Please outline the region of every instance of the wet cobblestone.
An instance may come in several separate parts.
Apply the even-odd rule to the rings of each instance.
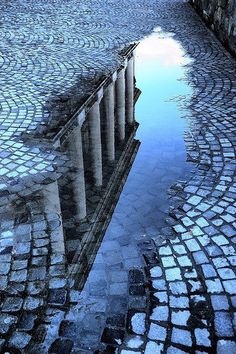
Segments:
[[[236,243],[235,115],[235,95],[236,91],[235,62],[202,23],[187,2],[181,0],[151,2],[88,3],[59,3],[61,7],[55,20],[55,5],[39,1],[25,5],[19,2],[2,2],[4,36],[2,44],[8,55],[2,59],[2,84],[6,89],[1,98],[1,111],[4,115],[1,171],[4,181],[1,187],[2,236],[0,240],[0,285],[1,291],[0,350],[36,353],[56,352],[71,353],[145,353],[227,353],[236,351],[235,336]],[[75,289],[73,280],[65,276],[67,267],[64,250],[59,247],[59,216],[46,211],[41,206],[40,182],[48,183],[59,176],[53,173],[51,161],[57,161],[57,173],[63,173],[66,159],[61,153],[39,144],[37,148],[28,146],[29,132],[31,138],[53,133],[58,114],[51,102],[68,103],[72,96],[80,97],[88,90],[87,79],[92,80],[117,66],[119,49],[130,41],[139,39],[157,25],[165,32],[173,32],[189,56],[194,60],[188,68],[187,82],[194,90],[191,102],[186,102],[190,128],[185,137],[189,160],[196,164],[195,172],[189,181],[180,181],[169,190],[172,200],[169,219],[170,228],[162,230],[167,239],[159,246],[148,236],[129,245],[122,239],[113,240],[116,244],[105,244],[97,256],[97,267],[87,290],[90,296],[86,299]],[[69,110],[61,113],[61,125],[74,108],[72,101]],[[109,268],[111,280],[106,280],[107,270],[102,264]],[[15,210],[5,207],[10,199]],[[34,19],[28,15],[30,11],[35,15]],[[34,73],[34,81],[27,79]],[[17,199],[8,196],[17,193]],[[84,328],[78,326],[83,319]],[[71,82],[76,86],[71,91]],[[95,66],[94,57],[99,59]],[[32,26],[39,29],[32,32]],[[15,182],[20,175],[21,182]],[[29,170],[33,175],[28,179]]]

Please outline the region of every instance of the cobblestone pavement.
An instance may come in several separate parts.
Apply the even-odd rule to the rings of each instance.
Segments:
[[[7,190],[7,194],[16,194],[24,196],[26,189],[38,189],[43,175],[52,180],[56,179],[64,160],[61,155],[62,161],[51,145],[40,143],[40,138],[52,138],[60,129],[79,105],[80,100],[86,96],[92,89],[96,81],[103,75],[115,70],[120,59],[118,52],[128,43],[137,40],[151,31],[155,24],[156,15],[153,11],[156,7],[155,1],[147,1],[142,4],[131,1],[126,2],[106,1],[71,1],[67,2],[59,1],[4,1],[0,3],[1,19],[1,40],[0,57],[1,85],[2,89],[0,97],[1,125],[1,165],[0,175],[2,179],[1,190]],[[33,137],[38,139],[36,146],[29,137]]]
[[[235,247],[236,238],[235,119],[236,89],[235,62],[200,20],[187,2],[181,0],[133,1],[81,2],[8,1],[1,2],[1,87],[5,87],[1,94],[1,172],[3,179],[1,191],[0,287],[1,291],[0,348],[1,352],[24,353],[120,353],[124,354],[137,353],[236,353],[235,334],[236,327],[235,306],[236,302]],[[170,188],[171,206],[167,221],[170,225],[162,230],[167,239],[160,245],[155,238],[134,239],[132,245],[126,245],[126,239],[104,243],[97,256],[97,268],[88,276],[95,279],[89,293],[102,297],[99,305],[90,298],[86,301],[74,286],[74,280],[65,276],[66,261],[57,213],[45,212],[39,182],[56,178],[66,159],[60,152],[55,152],[50,144],[35,143],[35,137],[52,137],[74,108],[74,102],[91,89],[87,82],[95,81],[97,76],[115,68],[119,59],[117,52],[122,46],[147,34],[155,26],[160,26],[164,32],[172,32],[193,61],[188,67],[187,82],[193,89],[192,100],[181,103],[188,109],[187,118],[191,126],[185,137],[189,161],[196,163],[195,174],[187,181],[180,181]],[[108,265],[113,268],[112,301],[108,318],[104,296],[104,273],[102,266],[105,258]],[[83,316],[87,318],[87,327],[80,328],[81,307]],[[127,268],[122,269],[119,248],[128,264]],[[6,206],[12,191],[19,197]],[[53,176],[54,160],[58,161],[59,170]],[[132,252],[134,262],[129,261]]]

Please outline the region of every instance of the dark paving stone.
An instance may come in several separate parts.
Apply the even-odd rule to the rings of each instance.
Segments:
[[[121,344],[123,341],[125,332],[124,331],[119,329],[105,328],[104,330],[101,338],[102,342],[109,344]]]
[[[144,281],[144,275],[142,271],[138,269],[133,269],[129,271],[129,283],[132,284],[136,284],[143,283]]]
[[[59,336],[66,337],[71,339],[75,339],[77,335],[77,327],[75,322],[65,320],[61,322],[59,330]]]
[[[129,294],[132,295],[137,296],[141,296],[145,295],[145,287],[142,285],[131,285],[129,288]]]
[[[111,296],[109,300],[109,312],[112,313],[117,313],[121,314],[126,313],[127,305],[127,298],[125,297],[115,296]]]
[[[107,324],[113,327],[124,327],[125,325],[125,316],[120,314],[116,314],[118,315],[113,315],[112,317],[108,317],[106,321]]]
[[[19,321],[18,326],[19,330],[26,331],[31,331],[34,327],[37,316],[31,313],[28,313],[24,312]]]
[[[68,339],[62,339],[58,338],[60,339],[56,339],[52,344],[49,350],[49,353],[62,354],[70,354],[72,350],[74,344],[72,343],[74,342]]]
[[[49,292],[48,300],[48,304],[56,306],[61,306],[65,304],[66,303],[67,291],[64,289],[50,289]]]

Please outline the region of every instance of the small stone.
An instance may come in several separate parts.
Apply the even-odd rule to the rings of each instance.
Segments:
[[[169,284],[170,288],[170,290],[172,293],[172,294],[176,295],[187,294],[187,288],[185,283],[184,282],[176,281],[177,282],[172,282]]]
[[[230,294],[234,295],[235,294],[236,284],[236,280],[225,280],[227,281],[223,281],[223,285],[227,293],[228,292]]]
[[[7,314],[0,314],[0,334],[5,335],[3,334],[7,334],[12,325],[16,323],[17,322],[17,318],[16,316],[12,316]]]
[[[50,289],[49,291],[48,304],[53,305],[59,306],[64,305],[66,301],[67,291],[64,289]]]
[[[217,276],[216,272],[212,265],[208,264],[204,264],[203,266],[202,264],[202,268],[205,278],[209,278]]]
[[[154,354],[159,354],[163,353],[163,344],[158,344],[152,341],[148,341],[145,349],[144,354],[151,354],[156,353]]]
[[[128,337],[126,341],[126,346],[133,349],[137,349],[141,347],[142,346],[144,342],[142,338],[139,336],[131,336],[133,337]]]
[[[154,293],[154,295],[159,301],[160,303],[164,302],[162,303],[167,303],[168,299],[167,292],[161,291]]]
[[[159,280],[153,280],[152,283],[153,288],[157,290],[166,290],[167,288],[166,289],[166,284],[165,280],[161,279],[157,279]]]
[[[197,251],[199,252],[194,252],[193,255],[194,259],[197,264],[200,264],[209,263],[208,259],[204,253],[203,251]]]
[[[180,344],[191,347],[192,345],[191,333],[189,331],[180,329],[174,327],[172,331],[172,336],[171,338],[172,342],[177,343],[175,344]]]
[[[124,331],[119,329],[105,328],[103,332],[101,340],[102,340],[102,342],[109,344],[116,344],[114,345],[120,344],[118,345],[122,344],[122,343],[124,339]]]
[[[188,297],[184,297],[182,296],[180,297],[170,296],[170,306],[173,308],[181,308],[186,309],[184,308],[189,308],[189,301]]]
[[[168,246],[164,247],[160,247],[159,250],[159,254],[162,255],[172,255],[172,251],[170,247]]]
[[[196,206],[201,202],[202,198],[197,196],[193,196],[189,198],[187,202],[192,205],[195,206]]]
[[[232,269],[228,268],[220,268],[222,269],[218,269],[218,272],[222,280],[223,279],[236,279],[236,276]]]
[[[131,319],[131,323],[132,331],[137,334],[144,334],[146,330],[145,322],[146,318],[146,314],[144,313],[137,313],[133,315]]]
[[[192,265],[192,263],[189,257],[187,256],[182,256],[177,258],[178,262],[179,263],[181,267],[191,267]]]
[[[64,339],[58,338],[52,344],[49,350],[49,352],[53,353],[57,353],[70,354],[73,347],[73,341],[72,341],[68,339]]]
[[[3,312],[17,312],[21,309],[23,302],[23,300],[21,298],[17,297],[10,297],[6,299],[3,304],[2,309]]]
[[[25,310],[32,311],[37,309],[43,305],[43,299],[34,297],[30,297],[30,296],[26,298],[24,302],[24,306],[23,307]]]
[[[230,337],[234,336],[234,333],[230,316],[230,313],[221,311],[223,312],[215,312],[215,326],[216,332],[219,337]]]
[[[225,340],[219,340],[217,343],[217,354],[225,354],[232,353],[230,354],[236,353],[236,345],[235,341]]]
[[[221,283],[219,279],[215,278],[214,280],[206,280],[206,283],[207,289],[209,293],[218,293],[223,292],[223,288]]]
[[[153,323],[151,323],[148,335],[148,338],[151,339],[156,340],[165,341],[167,333],[166,328],[165,328]]]
[[[163,273],[162,274],[162,270],[161,267],[157,266],[150,269],[150,271],[151,277],[156,278],[161,277]]]
[[[188,321],[190,316],[190,312],[188,311],[173,311],[171,317],[171,321],[174,325],[183,326],[187,326],[187,321]]]
[[[31,339],[31,336],[24,332],[14,332],[12,336],[9,341],[9,344],[13,347],[14,347],[18,349],[22,349],[26,348],[26,347],[29,343]]]
[[[165,270],[166,276],[167,281],[182,280],[182,275],[181,277],[180,269],[178,268],[170,268]]]
[[[157,307],[153,309],[152,314],[150,318],[152,319],[150,320],[159,321],[167,321],[168,317],[169,311],[167,306],[157,306]]]
[[[176,263],[174,257],[170,256],[172,257],[162,257],[162,260],[163,266],[167,268],[167,267],[171,267],[176,266]]]
[[[190,239],[192,240],[187,240],[185,241],[186,245],[188,248],[190,252],[195,252],[200,250],[201,249],[199,245],[195,239]]]
[[[212,346],[211,345],[211,342],[209,338],[210,336],[210,334],[207,329],[203,329],[197,328],[194,333],[195,333],[195,336],[197,345],[208,347]]]
[[[212,295],[211,297],[211,301],[213,309],[216,310],[228,310],[229,308],[229,304],[226,296],[224,295]]]

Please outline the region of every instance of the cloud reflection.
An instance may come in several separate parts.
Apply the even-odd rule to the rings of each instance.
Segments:
[[[169,33],[165,34],[162,32],[160,28],[157,28],[152,35],[141,42],[137,49],[137,57],[141,57],[143,61],[144,60],[155,61],[156,65],[159,63],[165,67],[170,67],[189,64],[191,60],[189,58],[185,57],[185,53],[183,49],[179,43],[173,38],[173,34]]]

